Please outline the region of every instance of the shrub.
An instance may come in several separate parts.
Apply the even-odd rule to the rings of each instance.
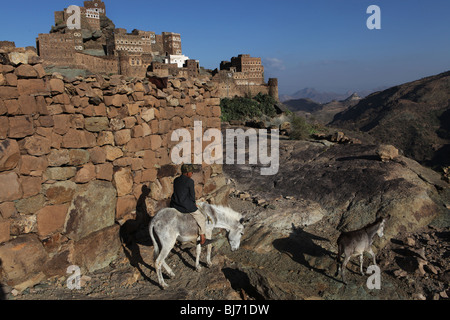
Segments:
[[[319,132],[320,131],[326,131],[326,129],[325,128],[321,128],[320,125],[314,124],[309,124],[306,120],[305,118],[293,114],[292,117],[291,122],[291,126],[290,139],[295,140],[304,140],[308,138],[315,133]]]
[[[259,119],[265,116],[270,117],[276,116],[276,110],[274,106],[276,102],[273,98],[268,95],[259,94],[253,98],[240,97],[236,97],[231,99],[225,98],[221,100],[222,117],[222,121],[240,120],[243,121],[248,120]]]

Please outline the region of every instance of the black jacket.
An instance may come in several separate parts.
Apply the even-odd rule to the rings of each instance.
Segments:
[[[183,213],[192,213],[197,211],[198,209],[196,205],[196,199],[195,194],[194,181],[190,178],[184,175],[182,175],[174,180],[174,192],[171,199],[170,207],[174,208]]]

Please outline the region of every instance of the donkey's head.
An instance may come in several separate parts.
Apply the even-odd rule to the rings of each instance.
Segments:
[[[241,220],[228,230],[228,239],[230,244],[231,250],[232,251],[236,251],[239,249],[240,245],[241,239],[244,233],[244,219],[241,219]]]
[[[379,218],[379,226],[377,230],[377,233],[380,238],[384,236],[384,231],[385,225],[387,220],[390,219],[390,215],[387,215],[389,216]]]

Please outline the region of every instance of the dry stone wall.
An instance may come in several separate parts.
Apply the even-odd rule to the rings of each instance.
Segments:
[[[108,265],[116,256],[120,248],[119,230],[121,225],[139,215],[151,216],[167,205],[173,189],[173,180],[180,172],[180,167],[173,164],[170,155],[171,150],[178,142],[170,142],[172,131],[181,128],[194,129],[194,121],[202,121],[204,128],[220,128],[220,100],[214,85],[180,79],[174,79],[155,84],[145,79],[131,80],[118,76],[106,77],[96,76],[68,80],[56,74],[47,76],[41,64],[12,66],[0,64],[0,255],[2,270],[0,282],[22,289],[51,276],[65,275],[68,265],[78,265],[83,271],[93,271]],[[215,195],[227,189],[221,166],[204,164],[194,176],[197,194],[219,202],[227,198]]]

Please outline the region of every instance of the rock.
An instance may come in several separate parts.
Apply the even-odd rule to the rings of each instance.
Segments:
[[[22,64],[24,65],[21,65],[15,69],[15,75],[19,78],[25,79],[32,78],[37,78],[38,75],[36,71],[32,66],[27,64]]]
[[[9,137],[17,139],[22,138],[33,135],[35,131],[35,129],[33,123],[33,119],[29,116],[15,116],[17,117],[13,117],[9,118],[9,129],[10,127]]]
[[[119,146],[127,144],[131,139],[131,130],[129,129],[126,129],[118,131],[114,134],[115,139],[115,143]]]
[[[70,150],[64,149],[58,150],[53,148],[47,158],[48,160],[48,165],[51,167],[59,167],[65,165],[66,165],[70,162],[69,151]]]
[[[19,146],[16,140],[2,140],[0,143],[0,172],[11,170],[15,168],[18,164],[21,157],[20,152]]]
[[[398,149],[391,145],[380,145],[378,149],[377,150],[377,154],[383,162],[390,161],[395,159],[399,156],[399,152]]]
[[[127,195],[131,193],[132,192],[133,184],[133,176],[130,168],[120,168],[114,173],[113,182],[117,190],[117,193],[119,197]]]
[[[117,258],[121,245],[119,234],[119,225],[113,225],[90,234],[75,243],[73,255],[73,263],[79,266],[84,270],[91,273],[106,267]]]
[[[0,244],[1,244],[10,240],[10,234],[11,222],[8,220],[3,220],[1,217],[0,220]]]
[[[35,135],[30,137],[25,138],[24,147],[28,154],[34,156],[41,156],[49,154],[51,151],[51,147],[52,143],[51,140],[45,137]]]
[[[53,168],[48,168],[45,173],[44,176],[47,180],[56,180],[61,181],[68,180],[72,178],[76,175],[77,171],[78,170],[74,167],[51,167]]]
[[[53,184],[48,184],[43,186],[42,191],[46,196],[49,203],[54,205],[67,203],[71,202],[76,191],[77,187],[76,183],[69,181],[59,181]]]
[[[85,119],[85,129],[91,132],[98,132],[105,131],[109,129],[109,119],[106,117],[91,117]]]
[[[154,108],[151,108],[147,109],[143,109],[141,112],[141,118],[146,122],[148,122],[154,119],[155,119],[155,110]]]
[[[91,181],[86,187],[78,189],[70,205],[65,225],[66,236],[77,241],[86,237],[95,232],[114,225],[115,219],[116,191],[112,183],[104,181]]]
[[[37,219],[37,225],[38,235],[41,237],[46,237],[54,233],[63,231],[64,225],[66,218],[68,210],[68,204],[61,205],[49,206],[43,208],[36,213]]]
[[[89,182],[95,179],[96,177],[96,172],[95,165],[91,163],[89,163],[80,168],[75,176],[74,181],[81,184]]]
[[[3,279],[8,285],[13,287],[22,283],[34,277],[40,273],[48,257],[44,248],[35,235],[28,235],[20,236],[0,246],[0,256],[2,260]]]
[[[13,201],[21,199],[23,194],[22,187],[20,183],[19,178],[17,174],[13,172],[6,173],[0,174],[0,202],[4,202]]]
[[[45,203],[45,198],[42,194],[38,194],[38,195],[25,199],[21,199],[16,202],[16,208],[19,213],[26,214],[33,214],[37,212],[39,210],[44,207]]]
[[[73,129],[69,129],[67,133],[63,136],[62,143],[62,148],[75,149],[92,148],[96,146],[96,137],[92,133],[80,130]]]
[[[258,190],[258,196],[270,202],[280,195],[293,197],[306,202],[295,211],[292,207],[275,220],[268,220],[266,225],[261,226],[266,230],[278,230],[270,225],[285,223],[284,231],[290,226],[289,219],[297,226],[305,222],[309,224],[326,218],[330,225],[327,231],[332,236],[338,236],[340,231],[356,230],[374,221],[378,215],[392,215],[387,224],[384,237],[375,241],[376,245],[382,247],[394,236],[401,232],[411,232],[429,224],[443,208],[434,198],[439,198],[435,186],[422,179],[430,169],[421,167],[424,173],[416,174],[416,169],[402,163],[403,156],[394,162],[384,162],[374,161],[377,147],[369,145],[343,144],[327,147],[315,142],[290,141],[286,142],[280,141],[280,163],[283,163],[276,175],[263,177],[255,166],[241,165],[224,165],[224,173],[238,184],[241,190]],[[261,251],[266,250],[271,239],[263,237],[261,243]],[[255,246],[260,241],[255,237]],[[308,222],[308,216],[315,217]],[[263,222],[266,217],[258,217]],[[276,213],[284,211],[284,207]],[[255,226],[259,225],[255,219]]]

